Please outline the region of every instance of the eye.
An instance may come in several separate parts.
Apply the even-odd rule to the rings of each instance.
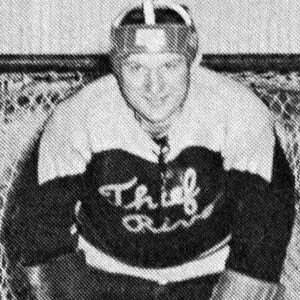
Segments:
[[[142,70],[143,66],[141,64],[137,63],[131,63],[133,64],[129,64],[128,67],[130,71],[130,72],[137,73],[135,72],[140,72]]]
[[[167,62],[167,64],[166,62],[164,66],[165,68],[165,69],[169,70],[173,70],[177,68],[178,64],[177,62]]]

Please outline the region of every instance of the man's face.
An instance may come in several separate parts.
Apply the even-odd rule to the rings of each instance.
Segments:
[[[179,109],[185,100],[189,86],[189,82],[190,72],[189,67],[184,56],[176,53],[161,53],[157,54],[132,54],[121,63],[121,72],[120,81],[121,79],[122,92],[128,104],[143,118],[151,122],[160,122],[165,120]]]

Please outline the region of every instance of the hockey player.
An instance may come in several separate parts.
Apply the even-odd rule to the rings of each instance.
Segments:
[[[22,299],[49,299],[218,299],[223,300],[280,299],[282,293],[279,281],[293,220],[294,205],[291,193],[277,191],[273,161],[275,140],[272,121],[267,108],[250,91],[210,71],[193,65],[197,53],[198,39],[194,24],[186,8],[173,4],[161,4],[144,1],[143,5],[131,8],[120,15],[113,24],[111,38],[112,44],[111,57],[115,74],[97,80],[58,107],[31,151],[10,195],[4,218],[1,238],[12,270],[11,288]]]

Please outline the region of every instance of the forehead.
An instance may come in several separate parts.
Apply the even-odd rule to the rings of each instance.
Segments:
[[[185,59],[184,55],[176,53],[171,53],[167,52],[169,53],[146,53],[132,54],[127,57],[124,62],[127,63],[136,63],[151,66],[161,65],[170,62],[180,62]]]

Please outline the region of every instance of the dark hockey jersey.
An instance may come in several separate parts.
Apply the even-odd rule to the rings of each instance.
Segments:
[[[79,246],[85,250],[88,260],[101,268],[110,270],[107,261],[116,265],[110,271],[142,276],[141,271],[170,270],[179,266],[189,266],[222,252],[221,265],[227,261],[227,266],[255,277],[274,281],[278,279],[290,234],[291,222],[293,215],[293,203],[291,199],[280,201],[271,188],[274,142],[272,119],[266,107],[246,89],[205,69],[199,69],[192,76],[190,90],[182,112],[174,121],[165,140],[156,142],[144,131],[121,96],[116,79],[112,75],[102,78],[84,89],[75,97],[67,100],[59,106],[48,123],[36,146],[27,169],[21,191],[15,191],[14,198],[20,198],[15,214],[19,230],[14,224],[10,234],[15,251],[25,263],[33,264],[45,261],[50,257],[69,252],[78,247],[78,240],[83,241]],[[176,280],[182,275],[184,268],[178,268]],[[196,274],[203,274],[199,267]],[[217,262],[213,258],[208,264]],[[157,275],[148,275],[153,279]],[[170,280],[175,277],[169,274]]]

